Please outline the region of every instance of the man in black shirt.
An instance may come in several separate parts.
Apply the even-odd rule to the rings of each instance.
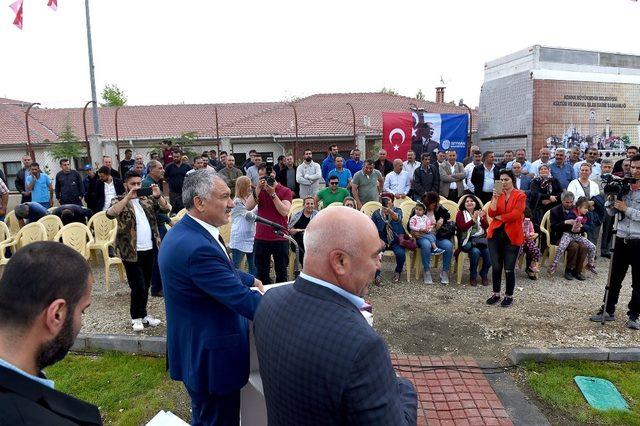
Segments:
[[[382,175],[384,177],[389,173],[393,171],[393,163],[387,159],[387,154],[386,150],[382,149],[379,152],[379,157],[374,163],[374,168],[378,170]]]
[[[125,152],[125,159],[121,160],[120,163],[120,173],[123,177],[134,165],[135,161],[132,157],[132,150],[130,149],[126,149]]]
[[[116,170],[112,167],[112,158],[109,156],[103,156],[103,165],[104,167],[108,167],[111,171],[111,176],[118,179],[121,179],[121,174]]]
[[[46,378],[43,372],[45,368],[63,359],[73,344],[81,328],[83,314],[91,302],[91,291],[94,280],[89,265],[83,257],[73,249],[60,243],[47,241],[32,243],[15,253],[5,267],[0,284],[0,301],[11,301],[11,303],[0,303],[0,401],[1,425],[101,425],[102,421],[97,407],[56,390],[54,382]]]
[[[172,213],[177,213],[183,209],[182,192],[183,183],[188,171],[192,169],[190,166],[182,161],[182,155],[179,148],[173,147],[173,162],[165,167],[164,175],[169,187],[170,203],[172,207]]]
[[[57,173],[55,180],[55,195],[59,204],[74,204],[81,205],[82,203],[81,199],[84,193],[82,178],[77,170],[71,170],[69,160],[65,158],[62,158],[59,163],[62,170]]]
[[[53,214],[61,218],[63,224],[66,225],[70,223],[81,223],[86,225],[88,220],[92,217],[92,211],[79,205],[75,204],[63,204],[53,210]]]
[[[27,176],[30,175],[30,168],[33,161],[30,155],[25,155],[22,159],[23,164],[23,168],[18,171],[15,181],[15,189],[21,193],[21,203],[30,202],[31,200],[31,193],[26,191],[26,187],[25,182]]]

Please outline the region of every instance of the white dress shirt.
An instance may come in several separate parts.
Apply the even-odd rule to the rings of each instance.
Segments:
[[[410,179],[409,174],[405,170],[401,170],[399,174],[393,171],[386,175],[383,187],[385,191],[390,192],[394,194],[402,194],[406,195],[410,189]]]
[[[477,166],[472,162],[466,165],[464,169],[466,176],[465,185],[465,189],[471,192],[474,192],[474,186],[471,182],[471,178],[473,171],[473,169]]]
[[[421,164],[419,161],[414,161],[413,164],[409,163],[408,161],[404,161],[403,164],[403,170],[407,172],[409,175],[411,181],[413,181],[415,170],[419,168]]]
[[[229,256],[226,247],[221,243],[219,239],[220,234],[218,228],[205,222],[194,217],[190,215],[189,214],[190,217],[208,231],[221,248],[226,255]]]

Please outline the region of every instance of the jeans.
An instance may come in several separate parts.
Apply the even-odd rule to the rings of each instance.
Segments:
[[[248,273],[255,277],[257,273],[254,261],[254,252],[246,253],[241,251],[237,249],[231,249],[231,255],[233,263],[236,268],[240,269],[242,261],[246,255],[248,268]]]
[[[472,247],[468,254],[470,261],[470,278],[476,278],[478,274],[478,265],[480,257],[482,257],[483,263],[482,268],[480,272],[480,277],[487,277],[488,273],[491,263],[489,251],[488,247],[481,249],[476,247]]]
[[[147,317],[147,312],[146,308],[148,299],[154,261],[157,256],[157,251],[154,249],[150,250],[137,252],[137,262],[123,261],[129,286],[131,290],[130,309],[131,318],[135,319]]]
[[[512,245],[504,230],[497,229],[492,238],[488,239],[488,244],[492,268],[493,293],[500,293],[501,289],[501,282],[503,269],[504,269],[506,278],[506,284],[505,295],[509,297],[513,296],[515,285],[515,267],[520,248],[520,246]]]
[[[386,249],[388,250],[392,250],[394,254],[396,261],[395,273],[401,273],[403,269],[405,263],[406,257],[405,248],[396,243],[394,243]],[[379,276],[381,272],[379,269],[376,273],[376,276]],[[429,248],[430,251],[430,245]]]
[[[273,256],[274,267],[276,275],[276,282],[286,282],[288,275],[287,270],[289,255],[289,245],[288,241],[275,241],[259,240],[257,238],[254,242],[254,257],[257,274],[257,278],[264,284],[271,284],[270,272],[271,260]]]
[[[436,240],[437,247],[444,250],[443,257],[443,262],[442,271],[449,271],[453,253],[453,244],[450,240],[446,239]],[[421,238],[416,241],[421,250],[421,255],[424,273],[430,270],[431,252],[431,242],[425,238]]]

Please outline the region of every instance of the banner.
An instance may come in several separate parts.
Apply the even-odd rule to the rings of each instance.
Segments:
[[[456,149],[458,162],[467,156],[467,144],[468,114],[440,114],[416,111],[413,112],[391,113],[383,113],[383,133],[382,148],[387,151],[387,159],[392,160],[399,158],[406,161],[406,154],[410,149],[414,151],[418,160],[423,152],[431,154],[433,159],[435,155],[434,150],[445,150]]]

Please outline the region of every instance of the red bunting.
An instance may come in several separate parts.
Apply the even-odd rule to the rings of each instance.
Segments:
[[[21,30],[22,30],[23,26],[23,0],[17,0],[9,6],[14,12],[16,14],[14,19],[13,24]]]

